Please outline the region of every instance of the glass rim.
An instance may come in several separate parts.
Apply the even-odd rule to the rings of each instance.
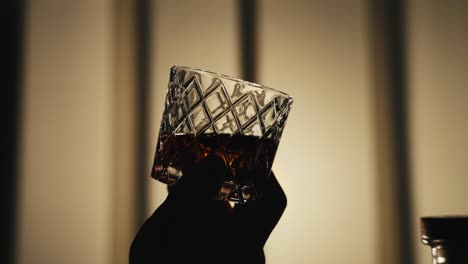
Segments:
[[[286,93],[276,89],[263,85],[253,82],[248,81],[238,78],[234,77],[224,74],[214,72],[207,70],[196,68],[192,68],[187,66],[179,65],[175,65],[170,68],[182,69],[197,73],[206,75],[212,77],[216,78],[225,79],[232,81],[249,86],[250,87],[266,90],[276,93],[288,99],[289,103],[292,103],[295,99],[290,95]]]

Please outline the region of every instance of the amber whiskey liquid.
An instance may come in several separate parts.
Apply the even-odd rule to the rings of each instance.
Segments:
[[[152,176],[161,181],[170,184],[175,184],[179,178],[183,176],[185,171],[195,166],[203,159],[211,155],[217,155],[224,161],[227,173],[219,177],[225,177],[223,186],[220,188],[218,198],[241,203],[258,198],[262,191],[265,182],[271,170],[271,166],[277,149],[277,144],[273,139],[238,134],[234,135],[222,134],[218,135],[214,134],[202,134],[196,136],[192,134],[183,134],[179,135],[172,135],[163,141],[162,152],[155,157]]]

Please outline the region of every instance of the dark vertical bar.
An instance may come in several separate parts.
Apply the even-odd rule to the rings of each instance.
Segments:
[[[404,4],[404,0],[393,0],[389,2],[388,12],[389,24],[389,38],[391,40],[389,47],[389,71],[393,81],[393,96],[391,99],[393,104],[394,130],[394,141],[396,145],[394,154],[396,162],[396,195],[399,212],[398,223],[402,235],[399,242],[402,258],[402,264],[414,264],[414,258],[412,248],[413,234],[411,225],[412,221],[412,216],[410,192],[409,146],[408,137],[409,133],[407,119],[408,114],[407,107],[407,72],[406,63],[407,59],[406,55],[405,26],[406,28]]]
[[[370,33],[372,68],[374,72],[374,97],[375,101],[377,150],[379,171],[378,176],[380,194],[380,229],[382,244],[381,263],[393,263],[410,264],[414,263],[414,257],[412,249],[413,235],[411,223],[413,217],[411,208],[409,154],[407,108],[407,83],[405,26],[405,0],[370,0]],[[386,239],[391,241],[382,241]]]
[[[150,74],[149,70],[150,66],[150,22],[151,8],[149,0],[137,0],[136,17],[136,35],[137,61],[136,65],[137,69],[136,77],[137,81],[137,134],[137,184],[137,207],[136,205],[137,224],[143,223],[146,217],[147,199],[147,188],[146,183],[149,176],[149,167],[147,163],[148,141],[148,132],[149,104],[148,100],[150,93]]]
[[[255,82],[257,77],[256,75],[257,63],[257,55],[256,51],[257,45],[257,22],[256,18],[257,14],[257,0],[240,0],[239,4],[240,30],[240,34],[242,59],[241,64],[242,78],[245,80]]]
[[[3,60],[5,64],[3,68],[5,80],[2,86],[3,96],[3,105],[6,106],[6,117],[2,123],[3,138],[2,151],[7,152],[2,155],[4,160],[2,167],[2,172],[1,176],[2,180],[1,188],[3,208],[2,209],[3,213],[2,230],[2,248],[2,258],[1,263],[14,263],[15,259],[16,229],[16,217],[18,170],[18,151],[20,138],[19,127],[21,90],[22,78],[23,30],[24,1],[7,0],[2,6],[2,17],[6,25],[2,41],[5,45]]]

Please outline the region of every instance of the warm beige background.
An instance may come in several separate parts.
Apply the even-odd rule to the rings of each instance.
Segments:
[[[468,35],[466,29],[468,22],[468,2],[464,1],[411,1],[408,14],[409,84],[411,135],[412,184],[413,188],[414,216],[453,214],[468,214],[468,81],[468,55],[467,51],[468,43]],[[419,242],[415,241],[414,249],[418,252],[418,263],[423,264],[431,261],[429,248],[421,246]],[[414,229],[418,231],[418,219],[414,219]]]
[[[111,215],[111,161],[112,141],[111,44],[111,1],[40,0],[27,2],[25,37],[24,85],[22,119],[22,143],[21,147],[18,212],[18,263],[110,263]]]
[[[260,6],[260,78],[261,82],[289,93],[296,98],[275,160],[274,169],[288,197],[288,206],[282,219],[269,240],[267,248],[268,263],[376,263],[376,221],[372,145],[371,100],[368,63],[365,1],[273,1],[263,0]]]
[[[132,75],[121,74],[132,60],[127,48],[132,43],[114,43],[132,34],[116,24],[116,11],[125,0],[74,1],[36,0],[27,2],[25,46],[21,158],[18,211],[18,263],[125,263],[126,252],[122,253],[131,236],[117,227],[126,223],[124,216],[132,212],[131,205],[120,206],[115,197],[125,200],[125,173],[119,170],[132,170],[121,161],[126,160],[122,150],[133,148],[126,134],[131,134],[132,121],[123,109],[131,109]],[[375,160],[373,105],[370,62],[367,1],[317,1],[295,0],[289,1],[259,0],[259,82],[288,92],[296,98],[275,162],[274,169],[288,196],[288,207],[266,246],[267,263],[377,263],[382,238],[378,236],[377,179]],[[426,1],[410,0],[407,12],[410,144],[415,248],[419,264],[430,263],[430,250],[419,243],[417,217],[422,215],[467,213],[468,159],[468,120],[467,55],[468,37],[466,30],[468,6],[462,1]],[[182,1],[158,0],[153,2],[151,57],[151,114],[148,162],[152,161],[170,68],[176,64],[202,68],[235,76],[240,75],[240,54],[238,34],[237,1]],[[165,186],[150,179],[148,167],[149,215],[165,197]],[[121,216],[118,222],[112,216]]]

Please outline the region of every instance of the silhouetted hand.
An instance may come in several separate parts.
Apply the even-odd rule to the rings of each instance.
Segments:
[[[265,186],[263,197],[244,205],[237,204],[233,209],[228,202],[212,199],[223,183],[226,167],[220,158],[215,156],[204,159],[195,167],[184,171],[184,175],[170,192],[164,202],[142,226],[135,237],[130,250],[130,264],[156,263],[265,263],[263,248],[266,241],[279,220],[286,206],[286,197],[272,172]]]

